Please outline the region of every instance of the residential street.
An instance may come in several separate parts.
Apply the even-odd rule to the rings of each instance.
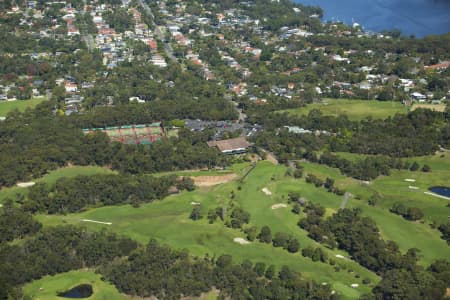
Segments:
[[[162,41],[164,44],[164,48],[167,55],[172,61],[177,63],[178,62],[177,58],[173,55],[173,50],[169,42],[168,43],[165,39],[164,33],[161,30],[159,26],[154,22],[154,16],[150,8],[143,0],[139,0],[140,5],[144,8],[144,10],[152,17],[154,28],[155,26],[155,34],[157,35],[158,39]]]

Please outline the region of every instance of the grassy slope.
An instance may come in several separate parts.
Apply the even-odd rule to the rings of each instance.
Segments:
[[[233,173],[231,170],[205,170],[191,171],[188,170],[184,171],[176,171],[162,172],[155,174],[149,174],[152,176],[158,176],[156,177],[163,176],[173,175],[182,176],[189,176],[193,177],[204,176],[216,176],[225,175]]]
[[[23,290],[25,295],[29,296],[32,299],[46,300],[55,299],[67,299],[65,298],[61,298],[56,296],[58,292],[63,292],[81,284],[91,284],[94,292],[92,296],[84,299],[95,300],[126,300],[125,296],[120,294],[114,286],[101,280],[101,275],[95,273],[91,271],[72,271],[66,273],[58,274],[54,276],[46,276],[38,280],[36,280],[24,286]]]
[[[425,220],[430,222],[435,221],[438,223],[446,222],[450,213],[450,208],[445,207],[450,201],[424,194],[431,186],[448,186],[450,182],[450,151],[446,152],[441,152],[432,156],[414,157],[407,159],[411,162],[416,161],[421,166],[428,164],[431,168],[432,172],[426,173],[420,171],[412,172],[404,170],[396,170],[392,171],[390,176],[380,176],[369,186],[357,188],[357,192],[365,196],[374,193],[370,191],[377,191],[382,197],[378,205],[383,208],[390,209],[395,202],[403,202],[406,206],[417,207],[421,208],[425,214]],[[344,153],[338,153],[339,156],[352,160],[360,159],[363,155]],[[414,182],[408,182],[404,179],[412,179],[417,180]],[[417,190],[408,188],[410,186],[417,187]]]
[[[325,99],[320,103],[310,104],[305,107],[280,111],[281,112],[287,112],[296,116],[306,115],[313,109],[320,109],[324,115],[336,116],[341,115],[347,115],[350,120],[360,120],[370,116],[375,119],[379,118],[383,119],[389,116],[393,116],[397,113],[406,113],[407,110],[401,103],[386,101],[387,102],[371,100],[372,101],[362,100],[336,99]]]
[[[138,209],[127,206],[104,207],[77,214],[62,216],[38,216],[39,220],[48,226],[68,223],[82,225],[95,230],[106,228],[144,243],[153,238],[178,249],[187,248],[193,254],[198,256],[209,255],[232,254],[236,262],[248,259],[254,262],[261,261],[274,264],[278,267],[288,265],[304,274],[304,277],[332,284],[334,289],[348,298],[356,298],[371,288],[360,283],[365,276],[376,282],[377,276],[351,261],[335,260],[356,272],[350,273],[344,269],[337,273],[331,265],[312,261],[297,254],[290,254],[281,249],[256,242],[249,245],[240,245],[233,242],[234,237],[246,237],[240,231],[228,228],[220,222],[210,225],[205,219],[194,222],[188,218],[193,201],[202,203],[204,214],[210,208],[214,208],[230,201],[230,192],[234,191],[236,196],[234,201],[251,213],[251,224],[260,227],[268,224],[274,233],[280,231],[294,235],[299,239],[301,248],[311,245],[320,246],[307,237],[307,233],[296,226],[299,217],[290,212],[290,207],[273,210],[269,207],[277,203],[287,203],[287,194],[292,191],[300,191],[303,197],[313,202],[323,204],[327,209],[328,215],[340,208],[341,198],[325,190],[306,183],[304,179],[298,180],[285,176],[286,167],[282,166],[275,166],[263,161],[249,175],[239,191],[237,182],[232,182],[211,188],[200,189],[193,192],[171,196],[164,200],[144,205]],[[372,182],[370,186],[361,185],[358,181],[341,175],[339,170],[316,164],[304,163],[305,170],[324,178],[328,176],[336,179],[336,185],[349,191],[354,195],[348,202],[347,207],[360,207],[363,213],[376,221],[385,239],[397,241],[402,251],[414,247],[420,250],[421,264],[427,265],[437,258],[447,258],[450,254],[447,244],[439,238],[438,231],[430,228],[427,223],[411,222],[389,212],[390,202],[404,199],[413,200],[420,204],[428,204],[428,209],[424,209],[426,214],[426,220],[440,219],[448,213],[445,200],[418,193],[406,192],[404,178],[417,178],[416,185],[423,189],[432,184],[448,182],[450,170],[447,166],[450,162],[448,153],[443,157],[437,156],[417,158],[418,163],[429,163],[434,171],[430,173],[395,171],[390,177],[381,177]],[[382,195],[382,200],[374,207],[367,206],[367,200],[376,191]],[[111,226],[81,222],[84,218],[114,223]],[[238,174],[244,174],[247,164],[234,165],[232,171]],[[337,254],[348,255],[344,252],[327,250],[329,257],[333,257]],[[272,196],[265,195],[262,190],[265,186],[272,192]],[[348,286],[353,283],[359,283],[360,287],[354,290]],[[361,274],[361,279],[355,278],[355,273]]]
[[[356,180],[341,175],[339,170],[310,163],[304,163],[306,171],[317,175],[322,178],[329,177],[336,179],[337,186],[350,192],[354,195],[347,203],[347,208],[361,208],[364,214],[374,219],[380,229],[384,239],[396,241],[403,252],[411,248],[416,248],[420,249],[421,264],[427,265],[437,258],[448,258],[450,254],[450,248],[440,237],[440,233],[429,226],[430,221],[435,220],[439,222],[447,220],[447,216],[450,215],[450,208],[446,207],[448,200],[446,200],[423,194],[429,186],[436,184],[442,184],[450,182],[450,169],[427,173],[403,171],[393,171],[390,176],[377,178],[369,185],[362,185]],[[422,208],[425,214],[425,222],[410,222],[388,211],[393,202],[404,202],[408,206],[416,206]],[[450,162],[445,158],[432,157],[428,158],[421,158],[423,162],[443,165]],[[374,208],[367,204],[368,198],[376,192],[381,195],[381,199]],[[412,185],[420,187],[420,191],[411,191],[407,185]],[[329,200],[319,199],[321,204],[329,207]],[[405,178],[418,179],[415,183],[404,182]],[[330,194],[329,198],[334,198],[340,203],[340,198]],[[439,159],[443,159],[438,164]]]
[[[9,112],[14,110],[17,109],[20,111],[25,111],[27,107],[28,108],[33,108],[39,104],[40,103],[46,100],[46,98],[32,98],[34,99],[26,100],[6,101],[4,101],[0,102],[0,116],[6,116]]]
[[[327,282],[333,284],[333,288],[348,298],[355,298],[364,293],[369,291],[369,287],[362,285],[362,279],[368,277],[374,282],[378,280],[375,275],[352,261],[344,261],[337,258],[338,263],[354,271],[353,273],[343,270],[335,273],[334,267],[327,264],[312,261],[298,254],[291,254],[284,250],[256,242],[249,245],[239,245],[232,241],[234,237],[246,237],[240,231],[228,228],[220,222],[210,225],[205,219],[194,222],[188,218],[192,208],[191,201],[201,202],[205,211],[229,201],[229,194],[233,189],[236,193],[236,200],[247,210],[251,213],[251,223],[259,227],[268,224],[274,232],[283,231],[295,235],[299,240],[302,248],[308,245],[319,246],[305,235],[307,234],[296,226],[299,217],[291,213],[289,208],[274,210],[270,209],[271,205],[282,201],[282,194],[286,198],[287,192],[281,191],[297,184],[293,179],[284,177],[285,167],[281,166],[274,166],[268,163],[260,163],[247,179],[241,191],[237,191],[237,183],[233,182],[208,189],[172,196],[164,200],[134,208],[127,206],[105,207],[88,211],[83,213],[64,216],[39,216],[39,220],[48,226],[64,223],[82,224],[93,229],[107,228],[130,237],[142,243],[148,242],[151,238],[155,238],[161,242],[180,249],[185,248],[189,249],[192,254],[200,256],[206,255],[215,256],[222,254],[232,254],[236,262],[248,259],[254,262],[261,261],[274,264],[278,267],[288,265],[301,272],[305,278],[311,278],[319,282]],[[114,223],[111,226],[80,222],[84,218]],[[268,197],[260,190],[265,186],[277,192],[277,196]],[[328,256],[333,257],[337,254],[347,255],[340,251],[330,251]],[[353,289],[348,286],[353,283],[359,283],[361,288]],[[318,191],[314,195],[318,197],[326,196],[326,192]],[[280,179],[276,181],[270,181],[273,175]],[[361,278],[355,278],[355,273],[361,274]]]
[[[92,166],[74,166],[62,168],[52,171],[41,178],[36,180],[36,182],[45,182],[50,184],[54,183],[58,179],[64,177],[74,177],[78,175],[88,175],[103,174],[112,173],[112,171],[108,169],[102,167]],[[28,188],[23,188],[15,186],[14,187],[4,188],[0,190],[0,204],[7,198],[15,199],[16,194],[26,195]]]

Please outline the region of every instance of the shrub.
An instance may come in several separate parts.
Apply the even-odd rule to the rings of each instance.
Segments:
[[[429,165],[425,164],[422,168],[422,172],[431,172],[431,167]]]
[[[198,220],[202,218],[201,208],[200,205],[195,205],[192,210],[190,215],[189,218],[195,221],[196,220]]]

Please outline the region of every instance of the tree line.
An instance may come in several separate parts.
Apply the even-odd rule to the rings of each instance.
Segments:
[[[423,172],[431,172],[429,165],[419,166],[417,162],[411,162],[404,158],[433,154],[441,147],[448,148],[450,144],[450,116],[447,112],[441,113],[428,110],[416,110],[405,115],[396,115],[383,120],[375,120],[368,118],[361,121],[351,121],[345,116],[334,117],[330,116],[324,116],[319,110],[312,110],[307,116],[297,117],[279,113],[265,114],[265,118],[255,118],[263,123],[266,130],[258,133],[253,139],[255,144],[274,153],[281,162],[303,159],[328,165],[340,169],[343,174],[362,180],[371,180],[380,175],[389,175],[391,169],[408,169],[416,172],[420,167]],[[358,154],[371,154],[355,161],[347,160],[329,152],[348,152]],[[296,126],[319,132],[312,134],[305,133],[301,134],[291,133],[282,126]]]
[[[114,234],[103,232],[89,232],[85,229],[72,226],[59,226],[41,230],[35,235],[19,244],[0,244],[0,257],[2,262],[0,266],[0,299],[23,299],[20,286],[25,283],[42,277],[46,275],[53,275],[86,267],[95,267],[105,263],[110,263],[116,258],[129,255],[131,251],[137,248],[137,243],[128,238],[119,237]]]
[[[30,188],[27,199],[23,204],[24,209],[33,213],[62,214],[78,212],[89,207],[96,207],[106,205],[114,205],[127,203],[137,206],[141,203],[151,202],[157,199],[161,199],[167,196],[171,187],[182,189],[194,189],[193,181],[188,178],[178,181],[176,176],[155,177],[146,175],[133,176],[127,175],[118,175],[109,174],[105,175],[85,176],[78,176],[71,178],[61,178],[57,180],[55,184],[51,185],[44,183],[38,183]]]
[[[208,292],[214,287],[220,291],[219,298],[244,299],[245,296],[254,299],[309,299],[314,298],[323,299],[332,297],[330,288],[301,279],[300,275],[284,265],[277,274],[273,265],[268,267],[263,262],[254,264],[247,260],[240,263],[234,263],[231,255],[222,255],[216,258],[191,258],[187,251],[181,251],[173,250],[168,247],[160,245],[155,241],[151,241],[146,247],[135,252],[125,260],[105,268],[102,272],[105,278],[113,282],[120,291],[130,295],[145,297],[154,296],[163,299],[177,299],[188,296],[198,296],[202,293]]]
[[[299,226],[308,231],[310,237],[332,248],[337,247],[348,252],[355,261],[382,276],[382,281],[372,290],[376,299],[444,299],[447,286],[450,282],[449,270],[450,264],[444,260],[435,261],[427,270],[417,264],[419,254],[417,249],[409,249],[405,255],[401,253],[397,244],[391,241],[384,241],[381,237],[379,230],[373,220],[367,217],[362,217],[360,209],[341,209],[335,214],[325,219],[321,213],[315,210],[307,210],[307,217],[299,220]]]
[[[3,243],[12,241],[16,239],[21,239],[27,236],[32,235],[38,232],[42,227],[40,223],[34,220],[32,214],[23,210],[22,208],[15,207],[11,199],[5,199],[2,209],[0,213],[0,245]]]
[[[118,143],[110,143],[109,139],[105,134],[100,132],[84,135],[81,129],[82,125],[90,124],[79,119],[71,120],[51,114],[51,103],[44,103],[36,109],[23,113],[11,112],[5,121],[0,123],[0,186],[10,186],[21,180],[28,180],[41,177],[49,171],[68,164],[110,166],[115,170],[128,174],[149,173],[207,167],[224,166],[229,163],[229,158],[223,155],[216,149],[207,147],[206,142],[214,133],[210,131],[202,133],[197,133],[186,130],[180,130],[178,138],[165,138],[148,146],[127,145]],[[140,118],[132,121],[145,121]],[[114,114],[107,120],[113,120]],[[90,115],[93,121],[95,115]]]
[[[326,299],[332,298],[331,288],[301,278],[300,274],[284,266],[277,272],[275,267],[261,262],[254,264],[246,260],[240,263],[234,263],[231,255],[222,255],[216,258],[191,256],[186,250],[175,250],[151,240],[146,246],[140,245],[130,239],[121,237],[105,231],[90,232],[85,229],[72,226],[58,226],[42,230],[22,243],[13,245],[0,243],[0,257],[2,261],[0,268],[0,299],[14,299],[25,298],[20,289],[21,285],[46,275],[52,275],[86,267],[94,268],[107,280],[113,283],[119,290],[127,295],[145,297],[157,297],[161,299],[176,299],[189,296],[198,296],[215,288],[220,291],[219,297],[239,299],[244,295],[257,299]]]
[[[277,113],[254,115],[253,120],[261,124],[270,131],[275,131],[282,126],[297,126],[311,130],[327,131],[331,133],[325,142],[331,152],[348,152],[362,154],[368,154],[387,155],[393,157],[406,157],[428,155],[433,153],[441,146],[445,148],[450,146],[450,114],[446,112],[440,112],[424,109],[418,109],[405,114],[397,114],[384,120],[368,118],[358,121],[351,121],[345,116],[324,116],[320,110],[314,109],[304,116],[292,116],[285,113]]]

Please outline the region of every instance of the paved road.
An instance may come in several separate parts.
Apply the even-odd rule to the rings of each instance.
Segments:
[[[165,42],[165,36],[158,25],[154,22],[154,16],[150,8],[143,0],[139,0],[140,5],[144,8],[144,9],[151,17],[153,21],[153,24],[155,28],[155,34],[157,35],[158,39],[162,41],[164,44],[164,48],[167,55],[172,61],[177,63],[178,62],[177,58],[173,55],[173,50],[169,42]]]
[[[238,121],[243,124],[243,122],[244,124],[247,118],[247,116],[244,112],[243,114],[243,110],[237,106],[239,105],[238,102],[236,102],[230,99],[230,101],[235,107],[238,112],[239,116],[238,117]]]
[[[82,37],[82,41],[83,39],[86,44],[89,52],[90,52],[96,47],[94,39],[92,35],[88,33],[88,28],[86,23],[84,23],[83,26],[84,27],[79,29],[82,29],[84,31]],[[87,1],[85,0],[83,1],[85,6],[87,5]]]
[[[245,123],[247,116],[244,112],[243,114],[243,110],[241,108],[237,108],[239,115],[239,120],[241,123]]]
[[[82,38],[86,44],[89,52],[91,52],[95,47],[95,42],[93,37],[92,34],[84,34],[82,37]]]
[[[340,208],[343,209],[345,209],[347,203],[349,198],[350,198],[351,194],[347,192],[346,192],[343,197],[343,200],[342,200]]]

